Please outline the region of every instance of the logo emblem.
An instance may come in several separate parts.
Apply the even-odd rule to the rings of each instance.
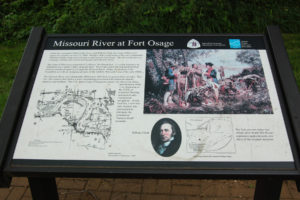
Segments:
[[[229,39],[229,42],[230,48],[241,48],[241,44],[240,39]]]
[[[187,44],[187,47],[190,48],[200,48],[201,46],[199,42],[195,39],[191,39]]]

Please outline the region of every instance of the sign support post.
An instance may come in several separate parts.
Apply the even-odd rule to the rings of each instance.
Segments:
[[[59,198],[57,190],[56,182],[54,177],[41,177],[43,178],[37,177],[28,177],[28,179],[31,191],[32,196],[34,200],[59,200]]]

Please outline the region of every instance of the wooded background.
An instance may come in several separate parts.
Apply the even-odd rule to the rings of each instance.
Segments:
[[[243,1],[229,0],[215,0],[209,1],[189,0],[153,0],[149,1],[143,0],[108,0],[104,1],[86,0],[0,0],[0,41],[11,42],[24,39],[28,37],[30,31],[33,26],[41,26],[45,28],[48,33],[260,33],[264,32],[266,25],[277,24],[284,33],[300,33],[300,0],[247,0]]]
[[[300,0],[246,0],[242,1],[230,0],[214,0],[208,1],[192,0],[188,1],[184,0],[153,0],[149,1],[143,0],[108,0],[104,1],[88,0],[0,0],[0,116],[4,108],[11,87],[28,37],[33,26],[41,26],[45,28],[48,33],[263,33],[267,25],[278,25],[283,33],[285,43],[298,85],[300,85]]]

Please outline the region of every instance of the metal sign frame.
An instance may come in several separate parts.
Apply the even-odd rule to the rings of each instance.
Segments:
[[[43,28],[33,28],[24,53],[5,109],[0,124],[1,137],[0,144],[0,163],[1,175],[0,182],[2,186],[9,186],[11,176],[43,177],[46,179],[40,178],[29,178],[31,185],[35,185],[36,181],[44,181],[53,186],[53,177],[57,177],[61,176],[68,177],[146,177],[169,178],[210,178],[217,179],[222,178],[231,179],[235,178],[244,179],[262,179],[265,187],[266,181],[271,179],[270,184],[275,177],[276,180],[291,179],[299,179],[300,175],[300,109],[299,105],[300,99],[299,91],[288,58],[283,42],[279,28],[275,26],[268,26],[266,35],[258,34],[217,34],[214,36],[262,36],[264,40],[281,106],[283,113],[292,151],[294,156],[294,164],[291,166],[286,163],[270,162],[272,163],[256,162],[250,165],[246,162],[201,162],[201,164],[190,162],[164,162],[100,161],[95,162],[91,161],[61,161],[19,160],[15,161],[12,159],[14,148],[18,138],[18,130],[24,114],[37,71],[47,38],[56,37],[76,37],[105,36],[100,34],[94,35],[47,35]],[[281,181],[276,185],[281,187]],[[255,193],[259,196],[259,190]],[[52,182],[47,181],[49,177]],[[151,35],[141,35],[146,37]]]

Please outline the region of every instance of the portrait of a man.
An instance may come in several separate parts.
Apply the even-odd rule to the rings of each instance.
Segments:
[[[165,118],[160,120],[154,125],[154,126],[152,130],[151,139],[154,150],[160,155],[164,157],[169,157],[175,154],[178,150],[180,146],[181,142],[181,132],[179,127],[175,121],[171,119]]]

